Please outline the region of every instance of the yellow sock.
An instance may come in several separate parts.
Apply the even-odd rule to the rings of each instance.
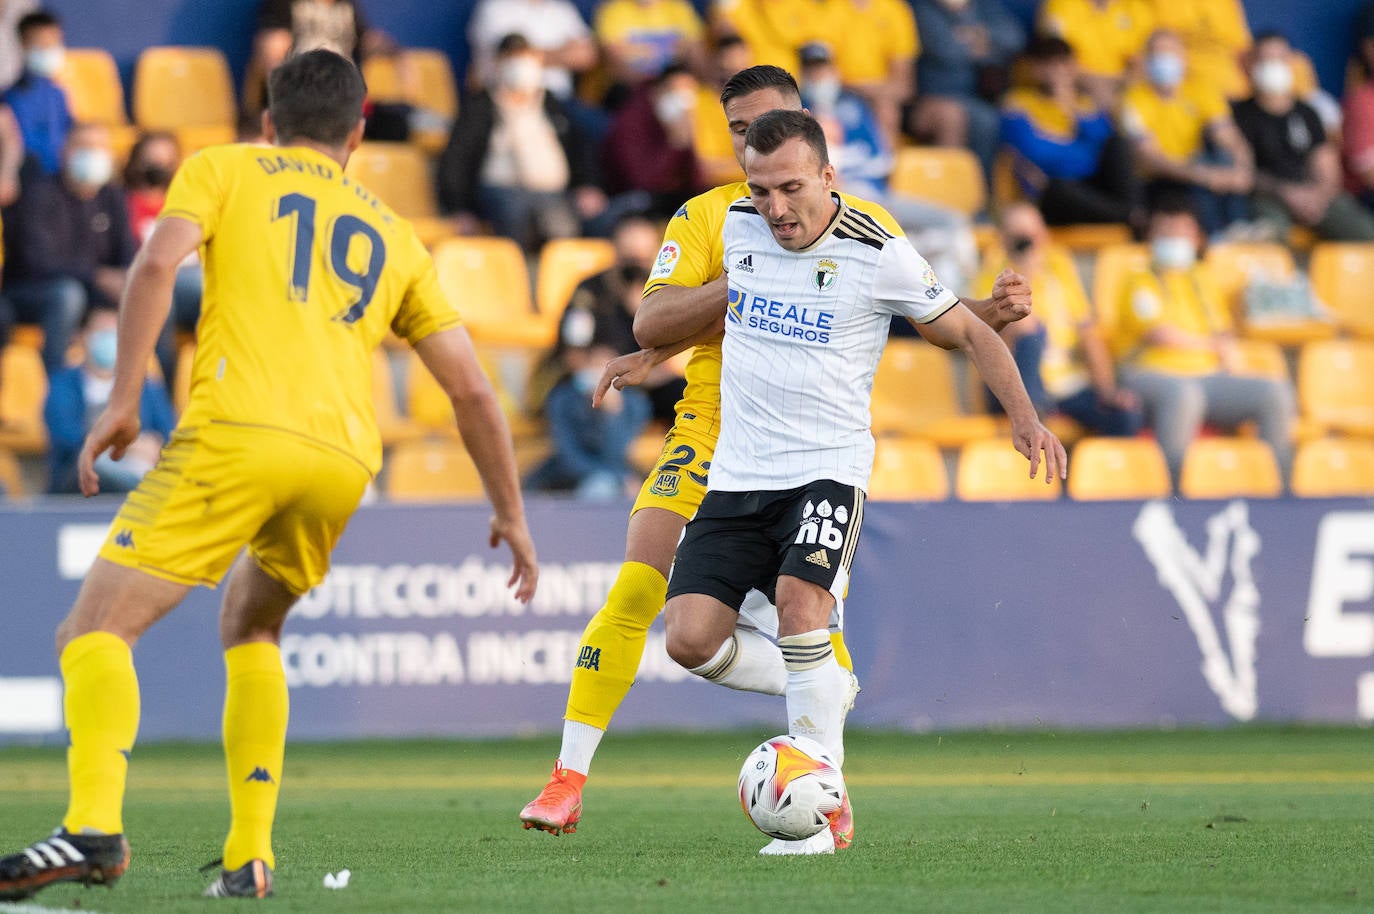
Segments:
[[[85,829],[111,834],[123,833],[122,810],[129,755],[136,739],[140,711],[139,690],[130,647],[121,637],[105,632],[91,632],[70,641],[59,658],[65,686],[64,711],[70,738],[68,764],[71,795],[63,826],[68,832],[78,833]]]
[[[289,704],[288,691],[280,651],[275,644],[257,642],[240,645],[226,651],[227,688],[224,709],[223,732],[231,805],[231,823],[223,854],[223,866],[231,871],[255,859],[263,859],[269,867],[276,867],[270,837],[280,788],[284,757]]]
[[[643,655],[649,627],[662,609],[666,598],[667,580],[654,568],[646,564],[628,561],[623,564],[603,606],[590,620],[583,634],[577,663],[573,672],[565,718],[605,730],[632,685]]]
[[[853,669],[852,659],[844,642],[843,636],[841,632],[831,632],[830,639],[834,656],[841,667],[852,673]]]

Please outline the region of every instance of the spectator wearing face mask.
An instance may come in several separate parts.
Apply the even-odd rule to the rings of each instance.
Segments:
[[[1374,241],[1374,217],[1345,191],[1338,149],[1328,136],[1315,109],[1295,96],[1292,48],[1285,37],[1276,32],[1257,35],[1248,65],[1254,96],[1233,105],[1234,119],[1254,151],[1256,174],[1253,202],[1255,218],[1268,224],[1277,237],[1285,240],[1293,223],[1311,227],[1323,239],[1342,241]]]
[[[594,21],[595,34],[601,45],[612,82],[604,103],[611,108],[618,108],[633,90],[661,74],[666,67],[677,61],[686,61],[695,73],[707,76],[708,68],[703,40],[705,29],[702,20],[689,0],[604,0],[596,9]]]
[[[1183,41],[1171,31],[1155,31],[1146,46],[1145,78],[1130,85],[1125,92],[1120,116],[1126,135],[1131,138],[1137,163],[1148,179],[1147,194],[1152,197],[1183,190],[1192,194],[1207,235],[1213,235],[1232,223],[1249,218],[1248,197],[1254,182],[1253,154],[1232,118],[1230,107],[1221,93],[1209,85],[1190,79]]]
[[[639,208],[666,219],[686,200],[706,187],[696,155],[694,139],[699,84],[684,64],[673,64],[658,79],[640,89],[615,116],[603,148],[603,165],[610,193],[640,192]]]
[[[1177,483],[1187,447],[1205,423],[1229,430],[1253,420],[1285,470],[1291,463],[1295,400],[1289,383],[1240,374],[1231,314],[1198,256],[1204,236],[1188,197],[1179,196],[1160,200],[1150,215],[1148,234],[1152,267],[1127,278],[1120,308],[1121,319],[1115,345],[1122,362],[1122,384],[1137,395]]]
[[[63,367],[67,348],[88,306],[115,306],[137,247],[122,190],[112,184],[113,162],[108,128],[94,124],[78,124],[71,129],[63,156],[61,174],[28,182],[17,204],[5,216],[5,292],[20,322],[39,324],[44,332],[43,361],[50,376]]]
[[[93,422],[108,402],[114,383],[114,368],[118,343],[117,337],[118,315],[113,308],[97,307],[89,311],[84,319],[82,339],[85,358],[80,365],[64,369],[51,377],[44,413],[50,440],[50,492],[57,494],[78,494],[77,460],[83,441]],[[132,490],[156,462],[162,445],[167,441],[175,424],[175,416],[165,388],[160,381],[150,378],[144,386],[140,403],[141,432],[119,461],[106,454],[96,459],[95,466],[103,492],[126,492]]]
[[[123,175],[123,184],[130,213],[131,228],[140,247],[150,235],[162,210],[170,183],[181,161],[180,145],[175,135],[167,132],[152,132],[141,135],[131,149]],[[157,357],[165,379],[175,378],[177,350],[176,331],[194,331],[199,317],[204,275],[197,254],[191,254],[178,270],[173,291],[173,307],[157,345]]]
[[[17,29],[23,53],[24,68],[18,81],[0,96],[0,103],[17,124],[28,160],[37,172],[46,175],[56,175],[62,168],[62,152],[73,123],[65,91],[53,80],[64,64],[65,52],[62,25],[54,15],[44,10],[26,15],[20,20]]]
[[[578,235],[581,221],[593,219],[605,212],[606,198],[597,185],[594,152],[560,100],[545,89],[540,53],[520,34],[511,34],[501,41],[492,84],[466,97],[438,167],[439,199],[444,211],[455,216],[463,233],[476,233],[479,219],[489,222],[495,233],[516,239],[527,251],[535,251],[545,240]]]

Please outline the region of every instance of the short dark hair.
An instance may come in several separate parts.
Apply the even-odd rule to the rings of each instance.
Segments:
[[[786,96],[794,97],[800,105],[800,90],[794,77],[785,69],[772,65],[760,65],[747,68],[736,73],[727,81],[720,96],[720,104],[724,106],[734,99],[767,89],[775,89]]]
[[[828,152],[824,131],[818,121],[806,112],[797,110],[777,109],[761,115],[752,122],[746,134],[745,146],[765,155],[775,152],[789,139],[800,138],[815,151],[822,169],[829,164]]]
[[[79,325],[81,330],[88,329],[96,317],[101,315],[108,314],[118,317],[119,312],[117,307],[102,301],[92,305],[83,313]]]
[[[516,53],[522,53],[531,49],[532,45],[527,37],[520,33],[511,33],[502,37],[498,43],[495,50],[497,56],[505,56]]]
[[[1074,53],[1071,45],[1063,39],[1057,36],[1041,35],[1031,39],[1026,46],[1023,53],[1024,58],[1031,62],[1049,62],[1073,57]]]
[[[304,139],[330,146],[341,146],[361,119],[366,89],[361,74],[350,60],[332,51],[317,49],[290,58],[274,70],[269,77],[269,110],[279,139],[285,142]]]
[[[1273,41],[1279,41],[1291,49],[1292,47],[1292,42],[1286,34],[1279,30],[1270,28],[1262,30],[1255,34],[1251,44],[1251,48],[1257,48],[1262,44]]]
[[[60,27],[61,21],[56,15],[46,10],[37,10],[21,17],[16,26],[16,32],[21,42],[26,41],[30,33],[41,28]]]
[[[1160,216],[1170,217],[1175,216],[1190,216],[1200,224],[1200,213],[1192,195],[1183,189],[1172,189],[1159,193],[1151,202],[1149,213],[1151,219]]]

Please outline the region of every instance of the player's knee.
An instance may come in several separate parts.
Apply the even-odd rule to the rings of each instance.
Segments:
[[[695,670],[708,664],[721,648],[723,642],[716,634],[697,630],[693,630],[685,626],[675,626],[669,625],[667,631],[666,649],[670,657],[681,666],[690,671]]]

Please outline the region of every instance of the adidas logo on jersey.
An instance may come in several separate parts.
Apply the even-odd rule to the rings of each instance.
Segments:
[[[824,549],[819,549],[806,557],[805,561],[819,566],[829,570],[831,567],[828,557]]]
[[[735,269],[741,272],[754,274],[754,268],[752,260],[752,254],[747,254],[736,263]]]

